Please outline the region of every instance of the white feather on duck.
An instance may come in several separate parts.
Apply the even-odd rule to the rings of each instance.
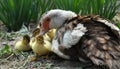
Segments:
[[[120,57],[120,32],[118,28],[113,24],[109,21],[97,15],[92,15],[80,16],[74,13],[74,12],[62,10],[56,9],[57,10],[53,10],[49,11],[42,16],[41,21],[41,26],[42,30],[41,31],[45,32],[49,30],[49,29],[56,28],[57,30],[56,36],[52,43],[52,49],[54,53],[55,53],[61,57],[66,59],[70,59],[74,60],[79,59],[79,60],[84,62],[85,61],[91,61],[95,64],[99,66],[100,65],[104,65],[110,67],[108,68],[112,68],[119,69],[120,63],[119,65]],[[47,20],[48,19],[50,20]]]

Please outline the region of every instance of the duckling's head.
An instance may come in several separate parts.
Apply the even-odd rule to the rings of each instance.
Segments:
[[[50,38],[54,38],[56,30],[57,29],[52,29],[48,31],[47,34]]]
[[[36,37],[36,41],[40,43],[41,44],[45,43],[44,42],[44,38],[43,35],[37,35]]]
[[[34,37],[40,34],[40,28],[37,28],[33,30],[32,35],[33,33],[32,37]]]
[[[30,37],[26,34],[25,36],[24,34],[22,38],[23,42],[28,43],[30,42]]]

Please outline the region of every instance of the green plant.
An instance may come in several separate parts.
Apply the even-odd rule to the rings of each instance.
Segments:
[[[28,24],[29,24],[32,12],[29,10],[31,10],[31,6],[32,2],[31,0],[0,0],[0,20],[5,24],[8,29],[8,31],[13,31],[11,30],[15,31],[19,30],[23,24],[23,23],[28,26]]]
[[[32,20],[37,21],[38,18],[46,11],[52,8],[53,4],[53,1],[49,0],[0,0],[0,20],[5,24],[8,29],[8,31],[18,31],[22,26],[24,23],[27,27],[29,24],[31,19],[34,19]]]
[[[63,9],[63,10],[71,10],[71,11],[74,11],[74,12],[79,13],[80,12],[80,7],[79,6],[81,5],[81,1],[84,1],[84,0],[54,0],[54,3],[56,8]],[[85,0],[86,1],[86,0]]]
[[[15,31],[19,30],[22,26],[24,23],[27,27],[29,24],[31,19],[32,19],[36,22],[40,18],[43,13],[51,9],[56,8],[67,10],[70,10],[76,12],[77,14],[80,13],[82,15],[91,14],[95,14],[103,16],[109,19],[111,19],[115,16],[117,12],[116,11],[120,5],[116,5],[117,1],[118,0],[0,0],[0,20],[5,24],[8,29],[8,31]]]
[[[117,11],[117,10],[120,6],[120,4],[116,5],[117,1],[118,0],[89,0],[85,1],[81,1],[81,5],[85,5],[86,6],[81,6],[81,15],[90,14],[95,14],[100,15],[106,18],[111,19],[116,15]]]
[[[34,21],[40,20],[39,19],[43,13],[53,8],[54,4],[53,6],[53,1],[51,0],[33,0],[32,7],[33,12],[32,17]]]
[[[116,11],[120,5],[120,4],[118,5],[116,5],[117,1],[118,0],[54,0],[56,8],[64,9],[65,10],[69,10],[73,11],[77,13],[80,13],[81,15],[92,14],[100,15],[106,18],[111,19],[116,15],[117,11]]]
[[[120,22],[116,24],[119,29],[120,29]]]
[[[5,37],[6,33],[6,32],[0,30],[0,38]]]
[[[2,47],[0,50],[0,56],[2,56],[4,54],[8,54],[8,55],[12,53],[12,51],[10,47],[8,46],[10,45],[5,44],[3,49]]]

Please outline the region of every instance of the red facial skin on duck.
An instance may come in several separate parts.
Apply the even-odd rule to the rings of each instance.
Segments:
[[[41,34],[44,34],[49,31],[50,27],[49,29],[50,19],[49,17],[46,17],[43,22],[41,26],[41,32],[40,30]]]

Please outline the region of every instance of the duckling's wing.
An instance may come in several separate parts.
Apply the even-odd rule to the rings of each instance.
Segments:
[[[35,41],[35,37],[33,37],[30,39],[30,43],[29,44],[32,49],[32,46]]]
[[[42,37],[44,37],[44,41],[45,40],[51,41],[51,38],[46,34]]]
[[[46,40],[44,40],[44,44],[45,48],[49,50],[50,51],[51,51],[51,47],[52,43],[51,45],[50,41]]]

